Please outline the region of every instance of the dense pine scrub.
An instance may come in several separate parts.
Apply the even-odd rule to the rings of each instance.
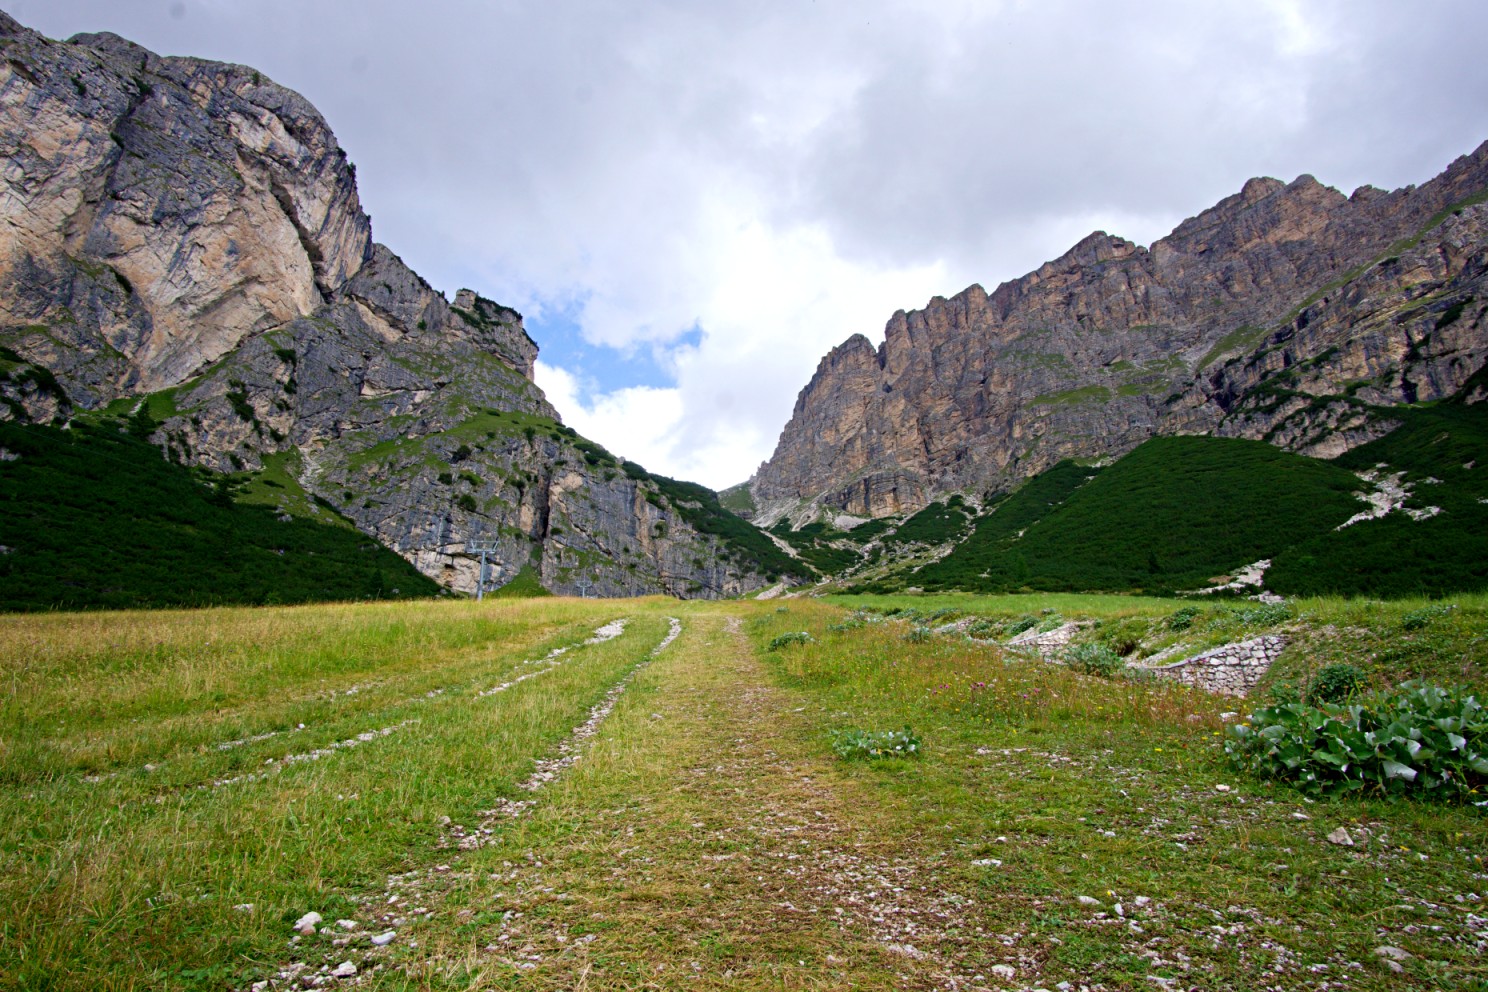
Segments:
[[[1112,466],[1099,472],[1064,461],[1004,501],[979,523],[976,534],[944,560],[921,569],[914,583],[928,589],[1009,590],[1024,587],[1039,590],[1177,590],[1202,587],[1228,570],[1268,556],[1290,543],[1334,528],[1362,507],[1353,493],[1361,484],[1347,469],[1282,451],[1262,442],[1220,438],[1174,437],[1152,439]]]
[[[946,503],[933,503],[907,519],[891,534],[884,537],[884,542],[895,544],[919,543],[937,545],[959,539],[968,528],[972,514],[960,494],[952,496]]]
[[[163,460],[158,449],[111,424],[75,423],[68,429],[0,422],[0,547],[0,609],[117,608],[279,603],[436,595],[440,588],[401,558],[336,518],[330,524],[297,517],[283,521],[275,509],[233,502],[237,483],[230,477],[190,470]]]
[[[1435,405],[1379,411],[1403,424],[1385,437],[1354,449],[1337,459],[1337,465],[1355,470],[1403,471],[1413,493],[1406,507],[1422,511],[1435,506],[1441,512],[1419,521],[1399,513],[1313,536],[1278,556],[1267,576],[1267,586],[1285,595],[1440,595],[1488,587],[1488,473],[1488,406],[1453,399]]]
[[[917,583],[931,589],[963,587],[969,590],[1016,588],[1025,584],[1030,578],[1026,559],[1012,549],[1025,529],[1065,501],[1078,488],[1089,480],[1097,471],[1066,460],[1029,481],[1010,496],[1003,496],[992,502],[987,513],[978,520],[972,534],[947,558],[927,566],[916,575]]]

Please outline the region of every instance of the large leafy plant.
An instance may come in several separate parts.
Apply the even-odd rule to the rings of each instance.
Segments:
[[[1464,690],[1449,690],[1419,682],[1407,682],[1397,689],[1356,699],[1347,704],[1288,702],[1260,709],[1250,716],[1248,723],[1234,727],[1225,748],[1235,766],[1258,776],[1285,781],[1314,796],[1358,793],[1417,795],[1488,805],[1488,717],[1477,698]]]
[[[854,728],[831,732],[833,752],[842,760],[871,760],[883,758],[910,758],[920,756],[921,738],[907,725],[901,730],[870,731]]]

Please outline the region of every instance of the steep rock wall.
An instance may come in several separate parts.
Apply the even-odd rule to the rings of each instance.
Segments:
[[[938,494],[965,489],[1003,489],[1066,458],[1101,459],[1119,456],[1155,434],[1208,432],[1270,439],[1307,453],[1335,454],[1383,429],[1361,407],[1436,398],[1458,389],[1485,359],[1484,206],[1478,201],[1488,189],[1488,143],[1424,186],[1387,193],[1367,186],[1346,197],[1306,175],[1290,183],[1258,178],[1148,248],[1097,231],[1060,257],[988,294],[979,286],[890,318],[878,349],[858,334],[827,355],[800,396],[774,453],[750,482],[765,525],[804,502],[875,516],[917,509]],[[1465,311],[1443,323],[1458,302]]]
[[[473,538],[497,542],[496,582],[531,567],[554,592],[730,596],[767,584],[753,562],[722,539],[696,531],[654,485],[563,427],[531,377],[538,350],[515,311],[463,289],[452,304],[373,237],[358,198],[354,171],[322,116],[303,98],[245,67],[157,55],[112,34],[80,35],[66,43],[52,41],[0,16],[0,417],[50,420],[107,411],[152,421],[153,438],[172,459],[254,479],[270,493],[300,485],[318,501],[311,513],[338,513],[453,589],[474,590],[477,566],[466,547]]]

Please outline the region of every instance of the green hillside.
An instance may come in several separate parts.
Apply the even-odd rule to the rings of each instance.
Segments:
[[[1277,556],[1267,576],[1267,587],[1288,595],[1338,594],[1383,596],[1433,595],[1488,588],[1488,403],[1466,404],[1458,398],[1427,406],[1381,410],[1380,414],[1403,421],[1402,426],[1384,437],[1354,449],[1337,459],[1337,464],[1360,472],[1384,464],[1389,472],[1403,471],[1413,491],[1406,508],[1423,510],[1436,506],[1441,512],[1418,522],[1402,512],[1316,535]],[[1462,393],[1471,394],[1473,382]]]
[[[1328,531],[1361,508],[1353,493],[1360,483],[1348,469],[1279,450],[1262,442],[1220,438],[1172,437],[1151,439],[1111,467],[1098,472],[1063,462],[1015,493],[980,521],[975,535],[948,557],[925,567],[905,582],[928,589],[1010,590],[1024,587],[1041,590],[1172,590],[1202,587],[1231,568],[1272,555],[1297,540]]]
[[[242,490],[276,485],[272,478],[251,481],[191,470],[163,460],[157,448],[125,432],[112,420],[93,425],[76,420],[68,429],[0,422],[0,605],[3,610],[152,607],[306,602],[320,600],[432,596],[440,588],[405,561],[320,506],[284,521],[278,508],[236,502]]]

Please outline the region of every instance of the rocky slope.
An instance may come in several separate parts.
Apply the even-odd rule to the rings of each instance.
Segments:
[[[477,567],[465,547],[475,537],[495,541],[498,584],[531,567],[554,592],[720,596],[760,587],[779,572],[727,534],[707,533],[710,508],[668,497],[668,486],[567,431],[530,377],[537,351],[516,313],[463,289],[451,304],[373,238],[357,194],[354,171],[325,121],[306,100],[245,67],[156,55],[110,33],[53,42],[0,15],[0,418],[43,421],[118,413],[141,419],[170,458],[224,472],[259,472],[266,488],[308,490],[321,513],[333,508],[450,588],[472,590]]]
[[[1098,231],[1054,261],[987,294],[979,285],[890,319],[880,347],[858,334],[827,354],[801,395],[772,457],[750,483],[758,521],[767,526],[786,515],[801,522],[821,512],[875,517],[916,510],[945,492],[1003,490],[1067,458],[1102,460],[1122,455],[1155,434],[1207,433],[1267,440],[1302,453],[1333,457],[1393,426],[1381,407],[1441,398],[1459,389],[1488,356],[1488,204],[1488,142],[1425,185],[1388,192],[1365,186],[1347,197],[1306,175],[1291,183],[1259,178],[1147,248]]]

